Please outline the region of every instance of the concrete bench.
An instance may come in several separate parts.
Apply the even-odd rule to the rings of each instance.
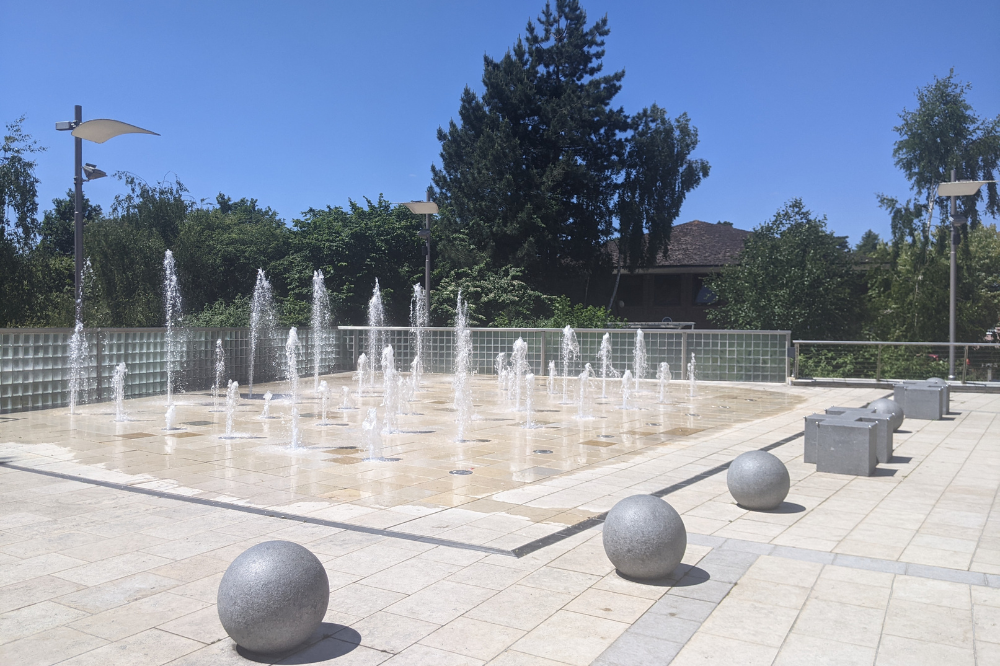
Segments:
[[[821,472],[862,476],[872,476],[878,463],[876,454],[878,433],[878,423],[873,420],[857,420],[850,417],[834,416],[817,423],[817,471]]]
[[[910,418],[928,420],[937,420],[949,412],[950,404],[950,394],[948,386],[923,382],[903,382],[894,385],[894,400],[902,406],[906,417]]]
[[[877,413],[872,410],[861,408],[831,407],[822,414],[814,414],[806,416],[804,420],[804,462],[814,464],[818,463],[818,457],[819,423],[832,420],[861,421],[876,423],[876,460],[880,463],[887,463],[891,461],[893,453],[893,433],[889,416]]]
[[[891,462],[893,451],[893,430],[891,424],[891,416],[877,413],[873,410],[864,408],[832,407],[826,410],[826,414],[854,417],[863,421],[873,421],[877,423],[876,457],[878,462],[883,464]]]

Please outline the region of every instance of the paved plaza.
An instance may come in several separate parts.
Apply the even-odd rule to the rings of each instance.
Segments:
[[[74,417],[64,408],[0,416],[0,664],[247,664],[262,658],[240,653],[220,625],[215,605],[221,575],[236,556],[258,542],[282,538],[307,546],[325,564],[331,587],[329,612],[308,647],[263,663],[556,665],[561,664],[1000,664],[1000,510],[994,511],[1000,486],[1000,394],[952,393],[951,414],[941,421],[907,420],[895,437],[895,457],[871,478],[824,474],[802,461],[802,417],[832,406],[860,406],[887,394],[884,390],[702,382],[690,398],[687,384],[673,383],[664,406],[650,383],[635,410],[620,410],[616,384],[582,421],[576,404],[562,404],[561,379],[550,396],[539,379],[533,428],[498,395],[495,378],[475,378],[475,420],[459,443],[448,377],[429,375],[393,434],[383,436],[383,461],[368,461],[359,446],[365,410],[382,400],[374,389],[350,410],[337,410],[348,375],[335,375],[326,425],[309,379],[302,378],[302,445],[290,449],[290,405],[278,396],[262,420],[262,400],[243,400],[232,424],[237,438],[221,439],[227,417],[204,392],[177,395],[176,431],[164,431],[164,397],[125,401],[129,420],[115,423],[113,403],[84,405]],[[689,534],[688,554],[672,578],[651,585],[618,577],[602,550],[601,518],[618,500],[637,493],[660,494],[681,513]],[[793,482],[786,503],[771,513],[738,508],[725,488],[726,464],[743,451],[764,447],[786,462]],[[255,387],[281,394],[283,385]]]

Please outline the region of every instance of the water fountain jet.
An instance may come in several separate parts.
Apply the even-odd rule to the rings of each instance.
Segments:
[[[569,404],[567,395],[568,383],[571,362],[577,358],[580,351],[578,339],[573,329],[568,324],[563,330],[560,346],[563,370],[563,395],[562,404]]]
[[[174,257],[170,250],[166,250],[163,263],[164,269],[164,301],[166,337],[167,406],[173,404],[174,376],[178,359],[178,353],[176,337],[177,333],[176,328],[180,324],[182,317],[181,297],[176,272]]]
[[[385,316],[379,283],[376,278],[373,294],[368,304],[367,322],[369,327],[368,334],[368,361],[370,365],[370,373],[368,377],[370,386],[374,387],[374,376],[381,363],[380,354],[385,344],[385,332],[383,328],[385,324]]]
[[[248,397],[253,398],[254,372],[258,347],[266,341],[270,345],[273,339],[277,322],[277,315],[274,304],[272,288],[263,270],[258,268],[256,282],[251,301],[250,322],[250,346],[248,362]],[[267,349],[265,354],[271,350]]]
[[[125,377],[128,372],[127,365],[123,362],[116,366],[112,380],[115,404],[115,422],[123,422],[127,421],[127,414],[124,406],[125,384]]]
[[[330,310],[329,295],[326,289],[322,269],[313,272],[312,287],[312,308],[310,325],[311,329],[310,333],[313,353],[314,392],[319,390],[319,378],[324,352],[328,344],[330,321]]]

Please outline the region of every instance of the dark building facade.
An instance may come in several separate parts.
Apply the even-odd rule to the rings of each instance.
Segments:
[[[675,322],[693,322],[695,328],[716,328],[707,318],[707,311],[715,306],[715,295],[703,285],[705,278],[727,265],[736,263],[745,241],[751,232],[735,228],[728,224],[716,224],[695,220],[672,228],[667,256],[659,255],[654,266],[622,274],[614,304],[614,312],[632,322],[659,322],[667,318]]]

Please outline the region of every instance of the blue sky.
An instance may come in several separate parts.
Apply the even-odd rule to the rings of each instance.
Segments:
[[[72,140],[54,129],[55,121],[72,119],[73,104],[83,104],[85,118],[111,117],[159,132],[161,137],[124,136],[100,145],[85,142],[84,158],[110,173],[125,169],[151,182],[176,174],[195,198],[252,197],[290,220],[309,207],[336,206],[382,193],[393,202],[422,197],[439,151],[435,130],[456,115],[462,87],[481,88],[482,55],[501,56],[543,6],[542,0],[495,2],[66,2],[0,2],[4,38],[0,42],[0,122],[27,114],[26,129],[49,149],[37,159],[42,210],[72,185]],[[1000,2],[615,2],[584,0],[590,18],[608,15],[610,24],[605,69],[626,69],[624,88],[616,101],[632,113],[655,101],[674,115],[687,111],[702,138],[696,154],[712,163],[711,176],[687,199],[679,219],[730,220],[738,227],[753,228],[789,199],[800,196],[813,211],[828,216],[830,228],[855,240],[869,227],[886,236],[889,221],[876,204],[876,191],[905,198],[909,191],[891,156],[899,111],[915,107],[915,90],[954,67],[960,78],[974,84],[969,100],[982,117],[1000,114]],[[87,196],[106,207],[123,185],[110,177],[86,185]],[[940,14],[945,9],[962,20],[948,21]]]

